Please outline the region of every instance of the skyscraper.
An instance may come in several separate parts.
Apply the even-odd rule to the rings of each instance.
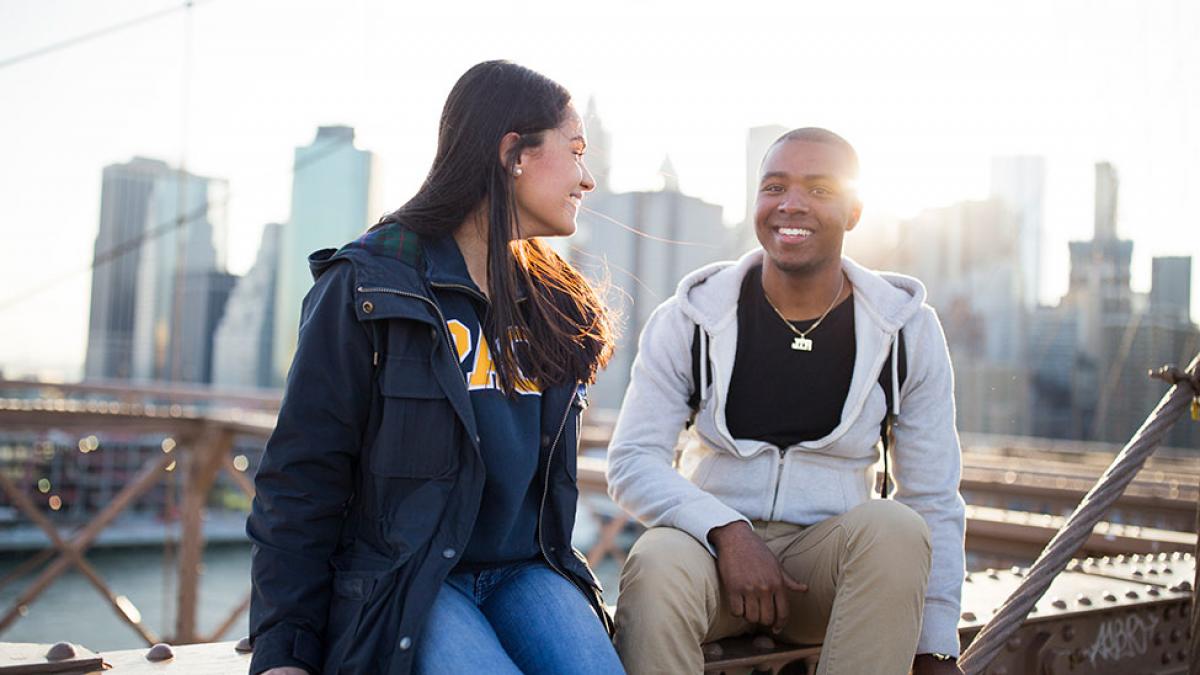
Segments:
[[[321,126],[312,144],[295,150],[291,216],[282,233],[276,296],[272,357],[274,384],[282,384],[296,348],[301,301],[313,283],[306,258],[313,251],[328,247],[338,247],[357,237],[380,215],[375,202],[375,159],[372,153],[355,148],[353,128],[344,126]]]
[[[1018,222],[1016,235],[1015,252],[1016,272],[1020,275],[1021,296],[1025,309],[1035,308],[1039,297],[1041,274],[1041,252],[1045,175],[1045,162],[1041,156],[1005,156],[992,158],[990,197],[1000,200],[1011,212]]]
[[[653,309],[673,294],[680,279],[689,272],[709,262],[730,257],[728,246],[729,232],[723,225],[721,207],[681,193],[674,176],[664,175],[664,189],[652,192],[598,193],[585,197],[584,208],[579,217],[579,233],[572,241],[571,261],[590,278],[609,280],[609,301],[618,307],[624,320],[622,333],[613,359],[599,377],[590,394],[593,404],[603,408],[618,408],[626,387],[640,332]],[[667,162],[663,168],[672,173]]]
[[[1096,179],[1094,234],[1093,240],[1070,242],[1070,275],[1067,295],[1063,299],[1063,304],[1080,313],[1078,338],[1080,349],[1092,357],[1099,358],[1102,350],[1104,317],[1121,317],[1127,321],[1132,311],[1132,292],[1130,284],[1130,266],[1132,257],[1133,241],[1117,239],[1116,212],[1118,181],[1115,168],[1105,161],[1095,165]]]
[[[213,385],[225,387],[269,387],[272,382],[272,333],[275,323],[275,293],[279,254],[279,242],[282,229],[281,224],[271,223],[264,227],[256,260],[250,271],[239,280],[226,305],[224,315],[215,333],[212,378]]]
[[[109,165],[103,169],[99,229],[94,246],[88,340],[85,367],[85,378],[129,378],[132,373],[136,293],[138,269],[141,256],[141,240],[146,229],[155,180],[172,172],[163,161],[136,157],[127,163]]]
[[[600,117],[594,97],[589,97],[584,120],[588,143],[586,163],[596,182],[595,193],[601,193],[610,191],[611,156],[611,134],[606,130]]]
[[[141,380],[207,382],[208,352],[216,320],[208,317],[210,310],[209,295],[229,285],[228,281],[212,275],[223,272],[214,238],[214,229],[224,229],[225,181],[174,171],[156,176],[147,211],[145,228],[149,236],[142,243],[136,281],[132,377]]]
[[[925,211],[901,223],[897,262],[899,271],[918,277],[928,289],[928,301],[942,316],[952,351],[1010,365],[1020,362],[1024,305],[1021,280],[1017,267],[1020,222],[1012,211],[996,198],[982,201],[968,201]]]
[[[778,125],[765,125],[748,129],[746,140],[745,169],[745,195],[744,218],[736,238],[736,254],[757,247],[758,243],[753,225],[755,203],[758,190],[759,170],[766,152],[774,141],[787,132],[788,128]]]
[[[1152,284],[1150,294],[1150,309],[1154,314],[1171,316],[1184,321],[1190,321],[1191,289],[1191,257],[1155,257],[1152,261]]]

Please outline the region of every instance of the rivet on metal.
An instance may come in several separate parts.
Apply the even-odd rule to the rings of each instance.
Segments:
[[[1066,602],[1060,598],[1056,598],[1052,600],[1051,605],[1059,609],[1064,609],[1068,606]]]
[[[1069,642],[1074,640],[1075,636],[1075,630],[1073,626],[1068,624],[1069,625],[1064,626],[1061,633],[1064,641]]]
[[[1023,577],[1025,573],[1021,567],[1017,566],[1013,566],[1010,571],[1013,575],[1019,577]]]
[[[1144,576],[1142,572],[1140,570],[1137,570],[1133,571],[1132,576],[1140,578],[1140,577]]]
[[[1130,590],[1125,593],[1125,597],[1132,599],[1136,599],[1140,596],[1139,595],[1136,591]]]
[[[1182,631],[1177,627],[1170,632],[1169,637],[1170,642],[1173,643],[1179,642],[1182,637]]]
[[[60,661],[74,658],[77,655],[72,644],[65,642],[57,642],[47,652],[45,658],[49,661]]]
[[[1148,571],[1148,574],[1157,576],[1159,574],[1159,570],[1155,567],[1151,567]]]
[[[1173,572],[1172,568],[1168,567],[1164,567],[1162,570],[1163,575],[1164,574],[1173,574]]]
[[[146,659],[153,662],[162,661],[173,658],[173,651],[170,645],[163,643],[157,643],[150,648],[146,654]]]
[[[369,314],[373,312],[374,306],[371,301],[364,301],[362,304],[362,309],[364,313]]]
[[[1171,655],[1167,652],[1163,652],[1161,659],[1161,663],[1165,665],[1171,663]]]
[[[962,620],[969,622],[973,622],[977,620],[977,617],[975,613],[968,611],[961,613]]]
[[[1117,599],[1116,595],[1110,591],[1105,591],[1103,595],[1103,599],[1109,602],[1115,602]]]
[[[1187,658],[1187,651],[1182,649],[1176,652],[1176,658],[1180,661],[1185,661]]]
[[[1110,557],[1106,556],[1101,559],[1101,563],[1106,566],[1114,566],[1114,561]]]
[[[1080,605],[1085,606],[1091,606],[1092,602],[1090,598],[1083,594],[1079,594],[1076,598],[1076,602]]]
[[[1156,631],[1152,637],[1152,644],[1157,647],[1162,645],[1164,640],[1161,632]]]
[[[989,569],[986,576],[990,579],[997,580],[999,579],[999,575],[997,571],[993,569]]]
[[[702,645],[702,652],[707,659],[717,659],[723,657],[723,647],[718,643],[713,642]]]
[[[1160,591],[1157,587],[1149,586],[1146,590],[1147,594],[1151,596],[1156,597],[1160,595]]]
[[[767,650],[774,649],[776,645],[775,641],[771,637],[764,635],[758,635],[752,639],[752,646],[758,649]]]
[[[1188,592],[1192,590],[1192,585],[1190,581],[1185,579],[1181,581],[1178,585],[1180,591]]]
[[[247,636],[240,639],[233,649],[239,653],[252,653],[253,648],[248,636]]]

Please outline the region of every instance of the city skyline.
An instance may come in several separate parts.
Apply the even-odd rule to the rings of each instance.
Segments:
[[[13,92],[12,121],[0,138],[10,150],[0,169],[9,189],[0,193],[10,245],[0,262],[4,322],[23,327],[39,325],[48,333],[33,340],[25,328],[0,337],[0,366],[12,371],[82,362],[86,331],[90,249],[97,230],[100,167],[141,154],[176,162],[186,155],[188,170],[229,180],[229,269],[243,274],[253,261],[262,225],[288,217],[291,149],[311,141],[313,127],[328,123],[353,125],[361,146],[380,156],[382,172],[380,209],[395,208],[412,192],[427,168],[442,100],[459,72],[480,59],[506,56],[561,80],[582,101],[594,95],[610,135],[613,191],[655,189],[663,156],[671,155],[682,192],[722,206],[728,226],[743,213],[745,130],[763,124],[821,124],[846,135],[861,150],[866,218],[907,217],[918,211],[987,196],[989,164],[993,155],[1045,156],[1047,175],[1041,301],[1054,300],[1066,290],[1067,242],[1090,237],[1092,162],[1110,159],[1122,175],[1118,233],[1135,241],[1134,290],[1148,290],[1152,255],[1200,255],[1200,238],[1189,236],[1187,189],[1200,173],[1200,149],[1188,113],[1196,97],[1196,10],[1180,3],[1156,9],[1117,5],[1095,10],[1080,2],[1043,8],[1032,3],[968,10],[946,3],[926,3],[897,18],[880,5],[821,10],[820,24],[852,23],[789,45],[757,44],[754,14],[718,15],[702,8],[675,15],[670,7],[641,11],[618,5],[609,15],[559,27],[546,15],[530,21],[537,39],[512,40],[503,28],[516,20],[501,8],[482,8],[456,24],[466,38],[455,53],[429,60],[420,29],[446,17],[437,11],[413,14],[367,1],[336,10],[316,2],[284,17],[284,30],[261,32],[276,16],[262,5],[215,2],[193,8],[190,103],[183,117],[181,15],[0,70],[0,79]],[[15,53],[172,4],[148,1],[116,3],[103,13],[73,2],[59,3],[66,12],[3,5],[2,40]],[[881,62],[879,44],[854,54],[854,44],[894,43],[893,27],[917,38],[946,34],[977,43],[952,64],[940,48],[902,49]],[[660,50],[639,62],[602,48],[632,18],[635,39],[661,38]],[[761,60],[836,54],[823,72],[792,68],[782,84]],[[405,26],[392,51],[373,36],[390,26]],[[54,247],[53,267],[19,251]],[[56,279],[70,277],[26,300],[13,296]],[[303,51],[304,37],[321,36],[330,48]],[[1026,38],[1019,53],[1006,49],[1013,30]],[[93,103],[84,110],[58,105],[79,96]],[[697,43],[681,28],[702,29]],[[1193,276],[1193,317],[1200,296]],[[51,321],[40,308],[59,307]],[[405,65],[425,53],[419,67]]]

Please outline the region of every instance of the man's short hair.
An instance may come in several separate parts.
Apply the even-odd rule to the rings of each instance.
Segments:
[[[857,178],[859,171],[859,162],[857,153],[851,144],[838,134],[823,128],[815,127],[807,127],[794,129],[785,133],[773,142],[768,151],[781,143],[789,141],[798,141],[828,144],[839,148],[847,155],[851,172],[851,178]]]

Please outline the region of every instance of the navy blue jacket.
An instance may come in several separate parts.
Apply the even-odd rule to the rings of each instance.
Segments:
[[[435,284],[418,236],[395,223],[376,229],[338,251],[322,250],[309,257],[315,284],[304,300],[297,351],[288,378],[281,411],[255,479],[257,493],[246,528],[253,543],[250,635],[254,650],[251,674],[282,665],[302,666],[313,673],[409,674],[424,621],[440,586],[468,543],[479,507],[485,477],[472,405],[453,343],[431,290]],[[582,385],[548,386],[543,392],[538,543],[546,562],[582,590],[608,628],[596,578],[570,543],[577,499],[576,456],[581,411],[587,406]]]

